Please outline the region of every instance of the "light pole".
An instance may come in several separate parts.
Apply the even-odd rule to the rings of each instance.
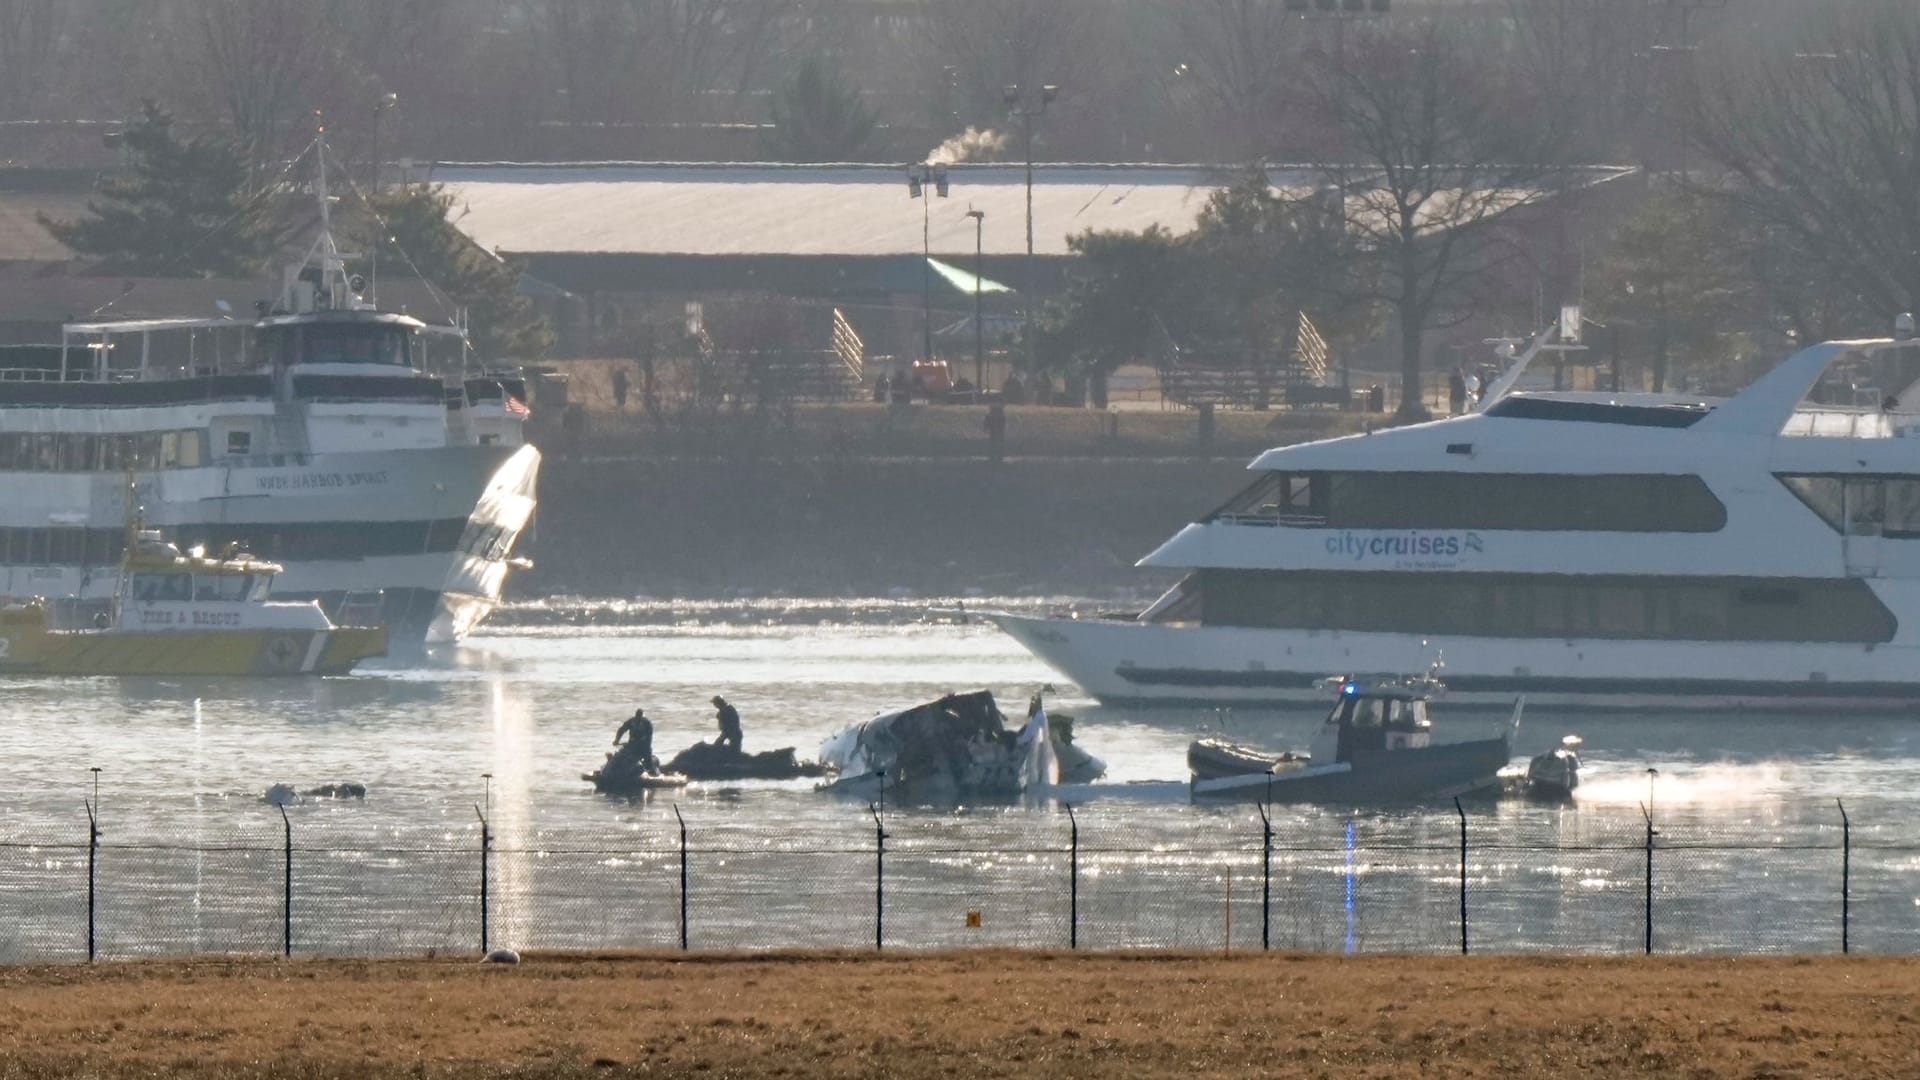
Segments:
[[[979,400],[981,393],[985,391],[982,309],[982,289],[983,255],[982,237],[985,211],[971,208],[964,215],[976,221],[976,251],[974,296],[975,302],[975,358],[976,362],[975,401]]]
[[[1027,102],[1027,95],[1021,85],[1011,85],[1003,88],[1003,98],[1011,115],[1022,122],[1025,177],[1026,260],[1024,277],[1025,293],[1022,303],[1023,315],[1023,337],[1025,341],[1029,373],[1035,369],[1035,356],[1032,320],[1035,280],[1033,265],[1034,249],[1033,192],[1033,121],[1045,112],[1047,106],[1058,94],[1060,88],[1051,84],[1041,85],[1037,102]]]
[[[924,359],[933,359],[933,349],[931,331],[930,201],[925,192],[930,185],[938,197],[945,198],[949,193],[946,164],[941,163],[924,163],[907,167],[907,181],[910,197],[922,199],[923,211],[923,341]]]
[[[380,133],[383,114],[397,107],[398,96],[396,92],[386,92],[379,97],[375,104],[372,127],[372,156],[369,190],[376,195],[380,193],[382,174],[380,151]]]

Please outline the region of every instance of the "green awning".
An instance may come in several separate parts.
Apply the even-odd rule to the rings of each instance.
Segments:
[[[967,295],[973,295],[976,290],[976,283],[980,294],[1012,293],[1016,290],[1004,284],[974,274],[933,258],[926,259],[933,270],[937,274],[957,291]]]

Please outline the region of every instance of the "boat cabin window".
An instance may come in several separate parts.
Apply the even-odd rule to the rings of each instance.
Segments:
[[[1850,477],[1811,475],[1779,474],[1778,479],[1829,527],[1846,535],[1863,536],[1881,535],[1899,539],[1920,538],[1920,479],[1905,477]]]
[[[187,574],[135,574],[132,578],[130,590],[134,600],[141,603],[187,602],[194,598],[192,576]]]
[[[1866,582],[1856,578],[1776,578],[1520,574],[1461,572],[1203,570],[1188,578],[1187,587],[1199,596],[1200,622],[1209,625],[1505,638],[1687,639],[1724,641],[1881,642],[1892,641],[1898,623]]]
[[[1233,497],[1205,519],[1265,524],[1325,525],[1327,512],[1328,476],[1324,473],[1276,473],[1266,474]]]
[[[247,598],[249,586],[249,574],[197,574],[195,578],[194,601],[237,602]]]
[[[397,366],[410,366],[411,333],[403,326],[372,324],[352,324],[309,323],[268,329],[266,348],[277,363],[375,364]]]
[[[1621,475],[1499,474],[1429,471],[1425,472],[1271,472],[1257,480],[1204,519],[1232,524],[1379,530],[1421,529],[1660,532],[1713,532],[1725,527],[1725,508],[1697,475]]]
[[[1416,731],[1429,727],[1430,723],[1427,716],[1426,702],[1419,700],[1397,700],[1392,702],[1389,717],[1389,726],[1397,730],[1406,731]]]

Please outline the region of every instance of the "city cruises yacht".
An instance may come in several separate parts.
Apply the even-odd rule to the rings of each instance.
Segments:
[[[1568,393],[1509,394],[1496,384],[1483,411],[1450,419],[1270,450],[1252,462],[1253,483],[1142,559],[1140,566],[1186,569],[1186,577],[1142,613],[1129,619],[993,616],[998,624],[1042,660],[1106,703],[1278,703],[1313,700],[1321,673],[1416,671],[1444,649],[1451,703],[1506,704],[1518,693],[1540,706],[1717,709],[1920,708],[1920,385],[1883,396],[1914,378],[1920,349],[1907,340],[1833,341],[1805,348],[1728,399]]]
[[[522,437],[528,397],[522,381],[477,367],[462,330],[375,308],[359,275],[349,275],[329,227],[323,146],[315,143],[321,227],[304,263],[285,268],[277,300],[257,303],[255,318],[174,318],[70,323],[57,346],[0,348],[0,568],[0,595],[111,605],[133,502],[147,524],[181,546],[220,550],[234,544],[279,566],[276,599],[314,600],[337,619],[344,605],[387,626],[394,648],[458,639],[487,615],[500,596],[516,540],[532,515],[540,453]]]

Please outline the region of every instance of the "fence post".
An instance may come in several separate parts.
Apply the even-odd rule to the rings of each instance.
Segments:
[[[94,802],[88,801],[86,806],[89,823],[87,892],[87,958],[90,965],[96,959],[96,875],[99,834]]]
[[[1842,949],[1843,955],[1850,951],[1850,820],[1841,800],[1836,799],[1836,804],[1842,817],[1843,831],[1842,898]]]
[[[1651,956],[1653,949],[1653,878],[1655,839],[1657,834],[1649,807],[1642,805],[1645,822],[1644,931],[1644,953]]]
[[[1070,950],[1077,950],[1078,936],[1078,840],[1077,819],[1071,804],[1062,803],[1070,819]]]
[[[290,820],[283,804],[278,807],[283,820],[284,844],[283,913],[283,957],[291,958],[293,886],[293,849]]]
[[[1270,905],[1271,883],[1271,859],[1274,835],[1268,804],[1261,804],[1259,810],[1263,823],[1263,868],[1262,905],[1262,951],[1270,951]]]
[[[676,802],[673,807],[679,826],[679,926],[680,946],[683,952],[689,951],[688,902],[689,868],[687,830],[683,816]]]
[[[485,815],[477,804],[474,809],[482,826],[481,841],[480,882],[480,950],[482,957],[490,952],[489,931],[489,866],[491,839],[490,825]]]
[[[870,811],[874,820],[876,831],[876,874],[875,941],[876,952],[883,949],[884,909],[884,875],[886,832],[877,806],[870,804]]]
[[[1468,889],[1468,837],[1467,818],[1460,800],[1456,795],[1454,801],[1460,824],[1459,906],[1460,914],[1460,948],[1463,956],[1469,954]]]

